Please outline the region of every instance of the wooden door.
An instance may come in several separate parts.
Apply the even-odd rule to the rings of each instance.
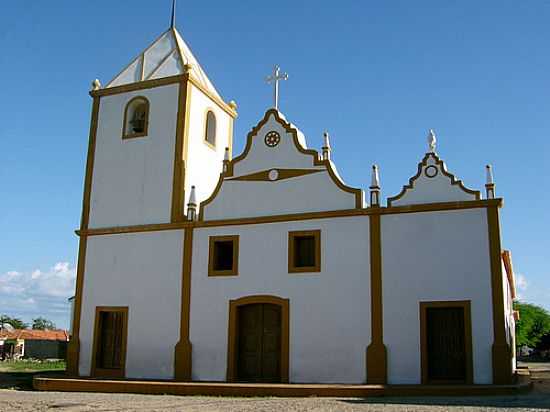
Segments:
[[[238,312],[238,338],[237,371],[238,380],[250,382],[281,382],[281,307],[273,304],[250,304],[239,307]]]
[[[124,376],[126,349],[127,321],[127,308],[120,308],[97,308],[96,313],[96,323],[94,349],[93,376],[118,377]]]
[[[428,380],[434,382],[465,382],[467,375],[467,362],[466,349],[464,308],[460,307],[449,307],[447,308],[428,308],[426,314],[426,321],[428,368]]]

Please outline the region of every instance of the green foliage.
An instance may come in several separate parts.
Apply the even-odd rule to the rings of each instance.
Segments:
[[[514,309],[519,311],[520,317],[519,321],[516,324],[516,346],[519,347],[523,346],[536,347],[542,337],[550,332],[550,314],[544,309],[538,306],[531,304],[518,302],[514,304]]]
[[[13,318],[9,316],[5,315],[0,315],[0,325],[3,324],[8,324],[12,326],[13,328],[18,329],[27,329],[29,325],[23,322],[21,319],[17,318]]]
[[[31,359],[23,359],[19,360],[11,360],[0,362],[0,372],[39,372],[55,370],[66,370],[66,365],[65,361],[61,360],[45,360],[43,361]]]
[[[37,317],[39,318],[34,318],[32,324],[32,329],[35,330],[54,330],[56,329],[56,325],[51,321],[47,319],[42,317]]]

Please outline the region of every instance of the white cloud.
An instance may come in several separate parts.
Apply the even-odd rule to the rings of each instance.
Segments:
[[[523,274],[517,274],[516,279],[516,286],[519,291],[523,291],[527,290],[529,284],[526,278]]]
[[[67,262],[59,262],[47,270],[37,269],[33,271],[25,272],[10,271],[0,275],[0,307],[3,314],[22,318],[28,322],[35,317],[41,316],[51,319],[60,327],[68,328],[69,306],[67,299],[74,294],[76,277],[76,269]]]

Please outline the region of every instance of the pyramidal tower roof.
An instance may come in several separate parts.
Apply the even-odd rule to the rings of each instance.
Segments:
[[[172,26],[160,36],[111,81],[107,84],[107,88],[129,84],[147,80],[158,79],[183,74],[186,72],[185,65],[192,65],[192,70],[191,75],[206,89],[218,97],[220,96],[193,54],[190,49],[174,26]]]

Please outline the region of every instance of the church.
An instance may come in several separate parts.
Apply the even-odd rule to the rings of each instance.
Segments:
[[[429,130],[426,152],[411,160],[411,176],[396,196],[382,199],[377,165],[368,169],[366,190],[346,185],[331,158],[330,137],[325,133],[321,152],[308,148],[308,139],[292,121],[299,121],[299,112],[287,117],[278,108],[278,84],[287,78],[277,67],[269,78],[274,89],[274,103],[250,130],[242,153],[233,153],[233,126],[237,116],[237,103],[224,100],[176,28],[173,17],[171,26],[106,85],[93,81],[91,121],[82,210],[72,334],[68,350],[68,372],[75,378],[139,379],[181,382],[229,382],[421,385],[512,384],[515,372],[515,290],[511,254],[501,246],[499,216],[502,200],[496,196],[491,167],[486,168],[487,183],[482,191],[469,188],[449,170],[437,148],[435,132]]]

